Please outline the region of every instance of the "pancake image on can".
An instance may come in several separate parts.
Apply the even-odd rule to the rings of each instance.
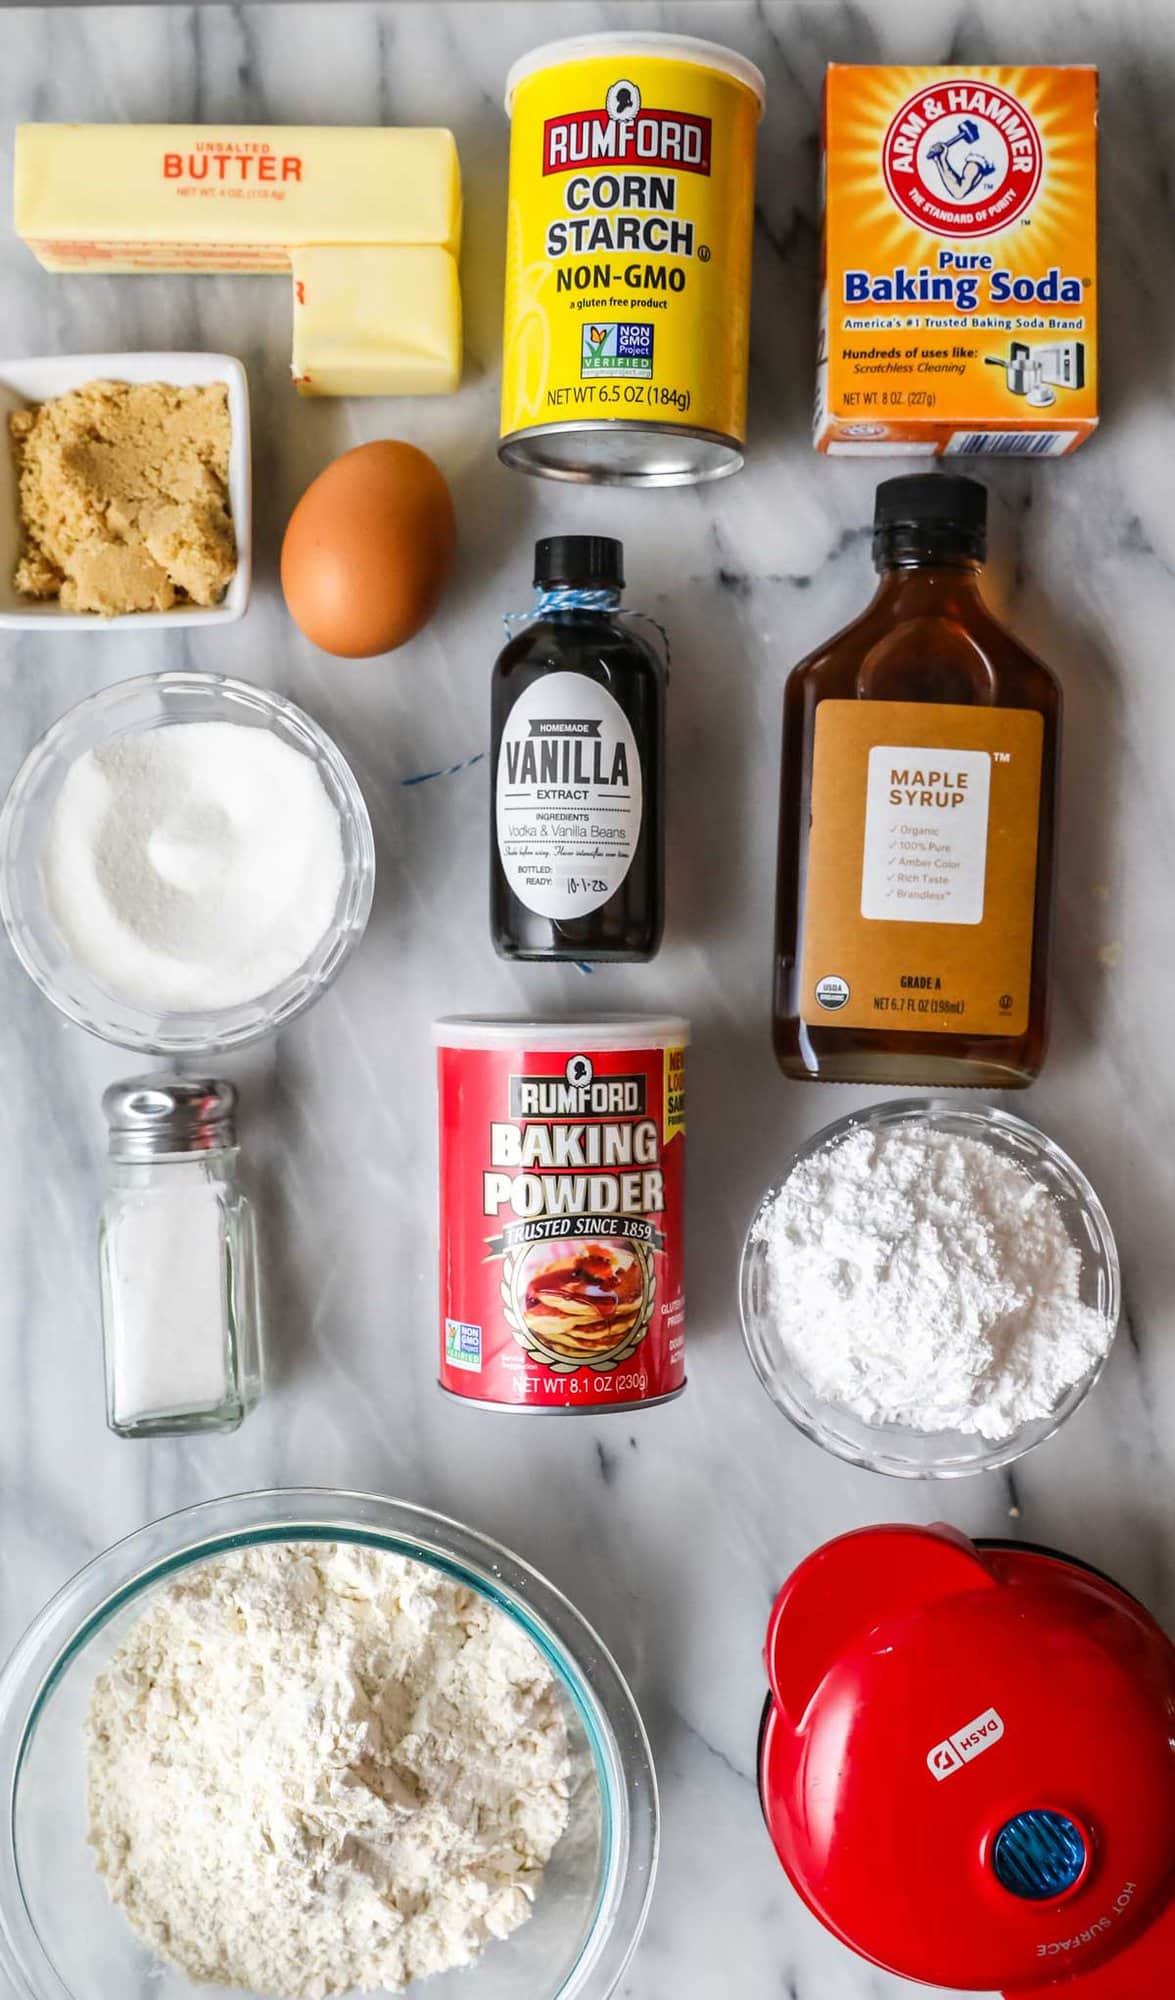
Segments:
[[[599,1017],[563,1022],[457,1017],[436,1023],[439,1111],[440,1383],[450,1395],[491,1408],[566,1410],[631,1409],[678,1395],[685,1384],[683,1260],[686,1023],[678,1017]]]
[[[646,1246],[588,1240],[570,1250],[541,1243],[513,1261],[501,1287],[507,1316],[522,1346],[557,1373],[588,1363],[601,1368],[614,1368],[631,1358],[647,1333],[656,1297],[652,1257]]]
[[[764,79],[749,59],[717,45],[681,35],[587,35],[538,48],[515,64],[506,83],[511,132],[500,457],[522,470],[563,479],[649,485],[685,484],[730,474],[742,465],[745,436],[756,130],[764,100]]]

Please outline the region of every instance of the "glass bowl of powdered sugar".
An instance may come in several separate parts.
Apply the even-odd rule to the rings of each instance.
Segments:
[[[0,914],[25,969],[48,998],[75,1023],[118,1046],[170,1056],[240,1046],[287,1023],[324,993],[362,936],[372,903],[375,863],[371,823],[359,786],[343,755],[318,724],[282,696],[258,687],[206,673],[162,673],[122,682],[83,701],[60,718],[28,755],[0,812]]]
[[[837,1120],[804,1144],[759,1205],[744,1247],[740,1285],[744,1337],[759,1378],[777,1405],[805,1435],[844,1460],[894,1476],[946,1478],[1007,1465],[1055,1433],[1087,1396],[1104,1366],[1120,1315],[1120,1262],[1104,1207],[1081,1170],[1049,1137],[1009,1112],[924,1098],[888,1102]]]
[[[0,1985],[31,2000],[195,1999],[211,1985],[293,2000],[410,1989],[434,2000],[604,2000],[620,1983],[646,1916],[657,1861],[659,1806],[648,1742],[633,1698],[603,1643],[560,1591],[497,1543],[426,1509],[374,1496],[305,1489],[218,1498],[151,1524],[93,1561],[39,1614],[0,1677]]]

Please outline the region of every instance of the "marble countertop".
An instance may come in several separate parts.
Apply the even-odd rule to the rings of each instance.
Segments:
[[[87,1557],[147,1519],[202,1498],[265,1484],[321,1483],[379,1490],[441,1508],[504,1540],[552,1577],[602,1630],[634,1685],[654,1742],[665,1804],[663,1864],[646,1938],[622,1990],[631,1999],[860,2000],[910,1990],[853,1960],[805,1915],[777,1867],[759,1820],[754,1775],[764,1624],[777,1584],[816,1542],[859,1523],[903,1518],[1055,1544],[1111,1571],[1175,1628],[1175,1053],[1171,1025],[1175,780],[1175,381],[1174,30],[1166,0],[857,4],[534,5],[514,3],[0,10],[0,218],[10,214],[11,125],[23,118],[442,123],[457,132],[467,187],[468,377],[451,401],[298,403],[288,385],[289,289],[278,279],[49,277],[0,224],[0,354],[170,347],[230,349],[246,362],[254,401],[258,588],[245,621],[213,632],[0,637],[0,786],[49,722],[95,687],[167,665],[221,669],[288,691],[335,734],[361,777],[377,831],[380,882],[368,940],[334,991],[277,1043],[223,1065],[244,1085],[243,1142],[261,1200],[271,1376],[268,1398],[233,1438],[124,1444],[104,1428],[93,1229],[104,1182],[100,1088],[137,1065],[60,1020],[0,949],[0,1646]],[[789,1429],[752,1378],[736,1324],[735,1271],[748,1214],[793,1145],[856,1098],[780,1080],[767,1033],[779,698],[787,668],[866,601],[873,480],[894,467],[818,460],[807,443],[814,342],[818,89],[829,60],[1095,60],[1103,67],[1103,432],[1070,463],[984,467],[993,498],[992,595],[1016,630],[1061,672],[1067,703],[1054,1040],[1044,1079],[1015,1105],[1071,1149],[1100,1190],[1121,1238],[1127,1312],[1107,1377],[1068,1430],[1010,1472],[938,1487],[891,1482],[838,1465]],[[759,161],[749,466],[735,481],[653,496],[561,488],[508,473],[494,457],[507,128],[499,100],[507,63],[549,34],[633,22],[727,40],[761,63],[770,92]],[[590,1006],[681,1009],[692,1017],[689,1392],[673,1406],[616,1421],[484,1417],[449,1404],[434,1388],[435,1131],[429,1021],[452,1010],[544,1012]],[[581,973],[499,964],[486,932],[486,770],[408,789],[401,781],[486,747],[488,678],[505,611],[526,602],[532,537],[570,526],[623,537],[633,603],[661,617],[673,634],[668,942],[653,967]],[[274,582],[280,531],[297,492],[341,448],[391,431],[434,452],[454,486],[462,541],[457,577],[437,620],[409,649],[374,664],[347,664],[316,653],[288,623]]]

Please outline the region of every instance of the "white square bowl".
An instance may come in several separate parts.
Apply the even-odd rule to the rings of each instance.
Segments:
[[[245,613],[251,585],[251,456],[248,388],[244,367],[235,357],[213,353],[150,351],[41,357],[0,362],[0,629],[109,630],[125,627],[146,628],[204,627],[234,622]],[[223,383],[227,387],[230,422],[229,496],[237,546],[237,567],[220,604],[206,608],[190,604],[167,611],[137,612],[108,617],[98,613],[64,611],[57,600],[34,601],[17,593],[12,581],[20,544],[18,485],[8,432],[9,413],[31,403],[46,401],[98,379],[141,383],[160,382],[181,386]]]

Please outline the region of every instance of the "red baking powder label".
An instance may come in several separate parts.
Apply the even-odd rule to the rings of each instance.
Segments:
[[[608,1408],[666,1397],[685,1384],[682,1234],[685,1131],[685,1042],[652,1047],[576,1048],[558,1049],[441,1047],[438,1052],[440,1111],[440,1380],[444,1388],[469,1400],[529,1408]]]

